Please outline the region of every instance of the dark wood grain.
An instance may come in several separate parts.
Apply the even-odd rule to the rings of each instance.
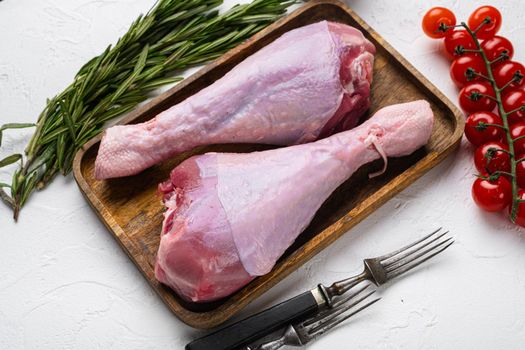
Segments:
[[[157,184],[167,178],[170,170],[183,160],[194,154],[210,151],[223,151],[246,152],[271,148],[259,145],[218,145],[199,148],[147,170],[136,176],[106,181],[95,181],[93,169],[100,137],[91,140],[76,156],[74,164],[74,176],[85,197],[108,228],[154,289],[174,313],[184,322],[197,328],[209,328],[221,324],[366,217],[380,206],[444,159],[459,143],[463,128],[463,117],[454,105],[349,8],[337,1],[313,1],[276,23],[144,106],[134,111],[124,118],[122,124],[141,122],[152,118],[160,112],[179,102],[215,81],[248,56],[274,40],[286,31],[321,20],[330,20],[349,24],[358,28],[375,44],[378,51],[375,62],[370,114],[387,105],[421,99],[429,100],[435,115],[435,126],[428,145],[409,156],[392,160],[386,173],[369,181],[366,174],[380,166],[379,162],[366,165],[336,190],[320,209],[310,225],[287,251],[269,274],[258,278],[233,295],[221,301],[205,304],[192,304],[184,302],[173,292],[156,281],[153,269],[159,238],[163,208],[156,194]]]

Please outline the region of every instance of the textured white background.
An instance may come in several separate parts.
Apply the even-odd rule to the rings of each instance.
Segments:
[[[501,215],[487,215],[477,210],[470,198],[470,187],[473,180],[472,149],[464,142],[458,152],[392,200],[331,246],[247,308],[241,317],[312,287],[318,282],[330,282],[360,271],[362,259],[389,251],[431,229],[442,225],[453,231],[457,242],[449,251],[431,263],[382,290],[383,300],[358,318],[311,345],[314,349],[520,349],[525,339],[525,243],[522,231],[512,226]],[[32,198],[23,212],[19,223],[14,225],[6,209],[0,207],[0,349],[180,349],[189,341],[202,333],[183,324],[162,303],[96,217],[82,197],[71,177],[59,177],[48,189]],[[81,65],[123,34],[133,19],[152,5],[153,0],[5,0],[0,3],[0,122],[33,121],[44,106],[45,99],[64,89]],[[455,102],[457,92],[448,76],[448,63],[440,54],[440,45],[424,37],[420,30],[420,18],[428,7],[442,3],[452,9],[463,20],[481,3],[477,1],[429,1],[347,0],[348,4]],[[525,30],[523,23],[525,2],[517,0],[491,1],[499,7],[504,17],[502,33],[514,42],[518,60],[524,60]],[[13,131],[6,134],[0,158],[15,150],[21,151],[30,133]],[[7,180],[5,170],[0,179]]]

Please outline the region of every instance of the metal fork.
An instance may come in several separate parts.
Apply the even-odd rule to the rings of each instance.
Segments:
[[[455,242],[452,237],[444,237],[450,232],[448,231],[441,233],[442,227],[424,237],[400,249],[385,255],[374,258],[364,259],[364,271],[356,276],[336,282],[328,287],[323,286],[322,284],[318,285],[328,306],[333,306],[332,302],[333,296],[340,296],[358,284],[366,280],[370,281],[377,286],[382,285],[394,278],[414,268],[438,254],[442,252]]]
[[[380,300],[380,298],[375,299],[363,305],[357,306],[362,302],[372,295],[376,291],[370,291],[362,296],[364,291],[370,287],[370,284],[334,303],[332,308],[323,311],[314,316],[303,321],[290,324],[285,330],[283,335],[279,338],[259,345],[254,350],[276,350],[286,345],[298,347],[303,346],[318,337]],[[246,350],[251,350],[253,349],[247,346]]]
[[[391,253],[378,257],[364,260],[364,271],[359,275],[333,283],[329,288],[321,284],[314,288],[274,306],[203,337],[195,340],[186,346],[186,350],[225,350],[238,349],[298,320],[304,319],[318,313],[323,310],[333,308],[337,299],[359,283],[367,280],[379,286],[400,275],[412,269],[448,248],[454,242],[451,237],[446,237],[448,231],[441,233],[441,227],[439,229],[413,243]]]

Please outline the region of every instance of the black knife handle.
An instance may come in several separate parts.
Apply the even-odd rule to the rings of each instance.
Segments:
[[[314,313],[318,309],[319,305],[311,291],[308,291],[291,299],[285,301],[261,312],[225,327],[215,332],[201,338],[197,339],[186,345],[185,350],[232,350],[237,349],[265,336],[282,327],[300,318],[304,318]]]

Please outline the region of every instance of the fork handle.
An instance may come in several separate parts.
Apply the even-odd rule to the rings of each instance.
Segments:
[[[325,302],[319,295],[318,288],[308,291],[274,306],[261,312],[225,327],[213,333],[193,341],[185,346],[185,350],[230,350],[237,349],[265,336],[299,319],[308,317],[316,312]]]

